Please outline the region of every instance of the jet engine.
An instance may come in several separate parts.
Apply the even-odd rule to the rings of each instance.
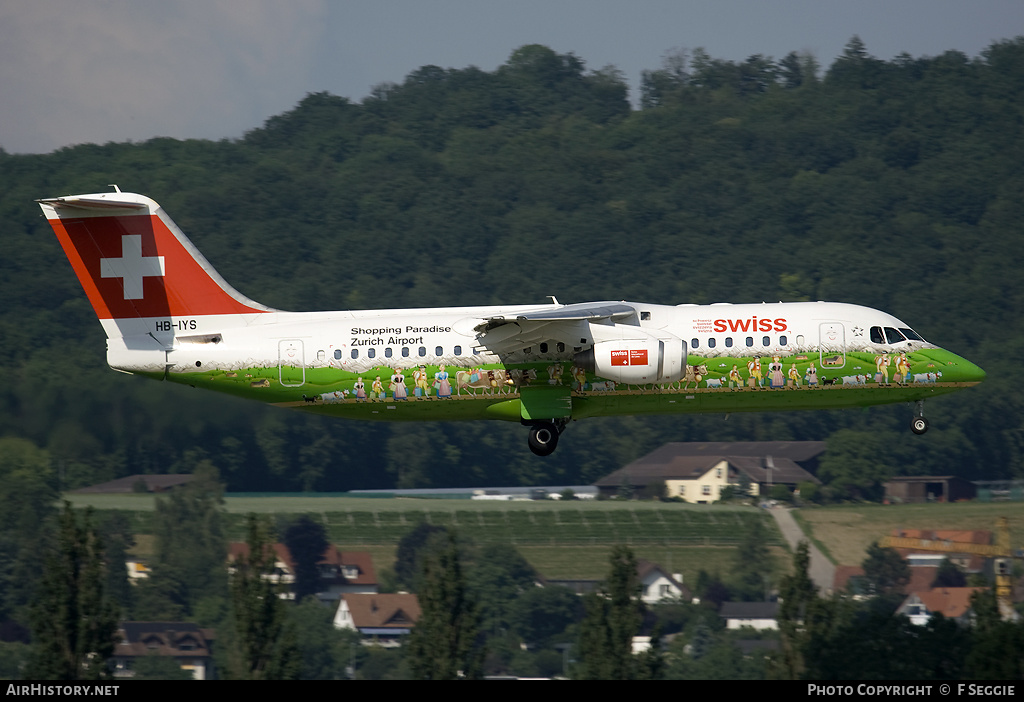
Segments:
[[[686,374],[686,344],[681,338],[667,335],[663,338],[652,337],[637,339],[606,340],[596,342],[591,348],[576,354],[574,358],[576,365],[599,377],[619,383],[634,385],[676,382]]]

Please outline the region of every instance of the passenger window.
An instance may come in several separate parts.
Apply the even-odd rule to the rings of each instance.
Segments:
[[[393,349],[389,347],[385,349],[385,357],[390,358],[392,357],[393,353]]]
[[[359,354],[358,349],[354,348],[351,351],[351,358],[353,359],[357,359]]]
[[[748,336],[749,337],[746,337],[745,343],[747,347],[753,347],[754,343],[753,338]]]
[[[782,346],[786,346],[787,344],[787,337],[784,335],[780,337],[779,341],[779,345]]]
[[[548,344],[545,342],[541,342],[539,346],[540,348],[540,353],[544,354],[548,352]]]
[[[367,354],[369,359],[370,357],[371,359],[375,357],[375,348],[369,348]]]
[[[641,321],[650,321],[651,319],[651,313],[648,311],[641,311],[640,315]]]
[[[334,352],[334,358],[339,361],[342,357],[342,353],[341,349],[336,349]]]
[[[893,328],[886,327],[885,330],[886,337],[889,344],[896,344],[905,341],[905,339],[901,333],[897,329]]]
[[[727,348],[731,348],[733,345],[733,338],[728,336],[725,340],[725,344]]]
[[[441,346],[437,346],[435,350],[435,355],[438,356],[442,356],[443,354],[443,349]]]
[[[402,347],[401,353],[402,357],[409,357],[410,353],[410,351],[408,347]]]
[[[456,356],[460,356],[462,355],[462,351],[461,346],[458,345],[454,347],[454,355]]]
[[[762,342],[764,347],[766,347],[770,346],[770,337],[766,336],[764,336]]]
[[[418,354],[421,358],[426,356],[426,348],[422,346],[418,348]]]
[[[561,353],[565,351],[565,344],[562,342],[557,342],[556,344],[556,348],[557,352]]]
[[[699,339],[695,338],[694,337],[691,341],[691,348],[695,348],[699,347]]]
[[[881,327],[871,327],[870,332],[870,339],[872,343],[881,344],[885,342]]]
[[[711,348],[715,348],[716,346],[716,339],[714,338],[710,338],[708,342],[708,347]]]

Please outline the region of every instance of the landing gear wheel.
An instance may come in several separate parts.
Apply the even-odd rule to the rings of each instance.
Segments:
[[[539,424],[531,427],[528,439],[529,447],[533,453],[539,456],[546,456],[551,454],[557,446],[559,433],[558,428],[553,424]]]
[[[924,434],[927,432],[929,424],[927,419],[922,416],[912,418],[911,429],[913,433],[920,435]]]

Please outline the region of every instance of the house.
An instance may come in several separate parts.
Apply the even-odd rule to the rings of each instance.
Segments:
[[[689,602],[692,598],[691,592],[682,584],[680,575],[673,575],[668,573],[658,564],[642,559],[637,559],[638,577],[642,587],[641,599],[647,604],[656,604],[664,600],[671,600]]]
[[[682,576],[678,574],[670,574],[658,564],[644,559],[637,559],[637,578],[642,588],[641,599],[647,604],[657,604],[663,601],[676,601],[691,602],[693,593],[682,583]],[[552,579],[542,578],[540,585],[545,586],[559,586],[568,588],[580,596],[600,591],[603,581],[592,579]]]
[[[378,589],[376,577],[371,555],[367,552],[353,551],[340,551],[332,543],[325,550],[317,564],[320,576],[320,582],[316,597],[323,602],[333,604],[344,593],[376,593]],[[281,543],[274,543],[273,548],[275,558],[274,571],[267,579],[288,588],[282,597],[286,599],[294,599],[292,587],[295,582],[296,564],[287,546]],[[229,546],[229,564],[248,554],[248,543],[232,542]]]
[[[192,622],[150,622],[126,621],[120,623],[118,633],[120,641],[115,647],[113,658],[115,678],[134,678],[136,662],[140,658],[155,655],[163,657],[173,657],[182,669],[191,672],[194,680],[212,679],[214,671],[212,647],[215,636],[213,629],[205,629]]]
[[[884,483],[885,495],[886,500],[897,503],[951,502],[974,499],[976,495],[975,485],[971,482],[955,476],[907,476],[893,478]]]
[[[116,494],[139,493],[158,493],[181,487],[192,481],[196,477],[192,474],[163,474],[159,475],[137,474],[71,491],[78,494]]]
[[[726,620],[726,628],[731,629],[738,629],[747,627],[759,630],[773,630],[778,629],[777,619],[779,607],[779,602],[723,602],[719,611],[719,616]]]
[[[363,643],[367,645],[378,645],[386,647],[397,647],[401,645],[401,638],[409,634],[422,614],[417,595],[404,593],[394,594],[371,594],[347,593],[342,595],[333,621],[336,628],[357,630],[363,637]]]
[[[825,451],[825,442],[671,442],[594,482],[602,495],[607,497],[616,496],[623,486],[628,486],[635,495],[653,497],[651,490],[656,486],[668,497],[677,497],[692,503],[711,503],[720,499],[722,489],[728,485],[748,486],[752,495],[767,495],[774,485],[782,484],[791,489],[802,482],[820,483],[811,471],[816,469],[818,456]]]
[[[933,614],[940,613],[946,618],[965,625],[970,624],[972,615],[970,604],[970,600],[973,593],[986,590],[981,587],[940,587],[911,592],[897,610],[897,614],[903,614],[909,617],[912,623],[919,625],[925,625]]]

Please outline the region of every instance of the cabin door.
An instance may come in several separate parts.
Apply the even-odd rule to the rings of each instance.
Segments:
[[[819,363],[821,369],[836,369],[845,367],[846,360],[845,327],[841,322],[827,322],[819,324]]]
[[[279,378],[282,386],[291,387],[297,387],[303,385],[305,381],[304,349],[302,340],[297,339],[279,340]]]

